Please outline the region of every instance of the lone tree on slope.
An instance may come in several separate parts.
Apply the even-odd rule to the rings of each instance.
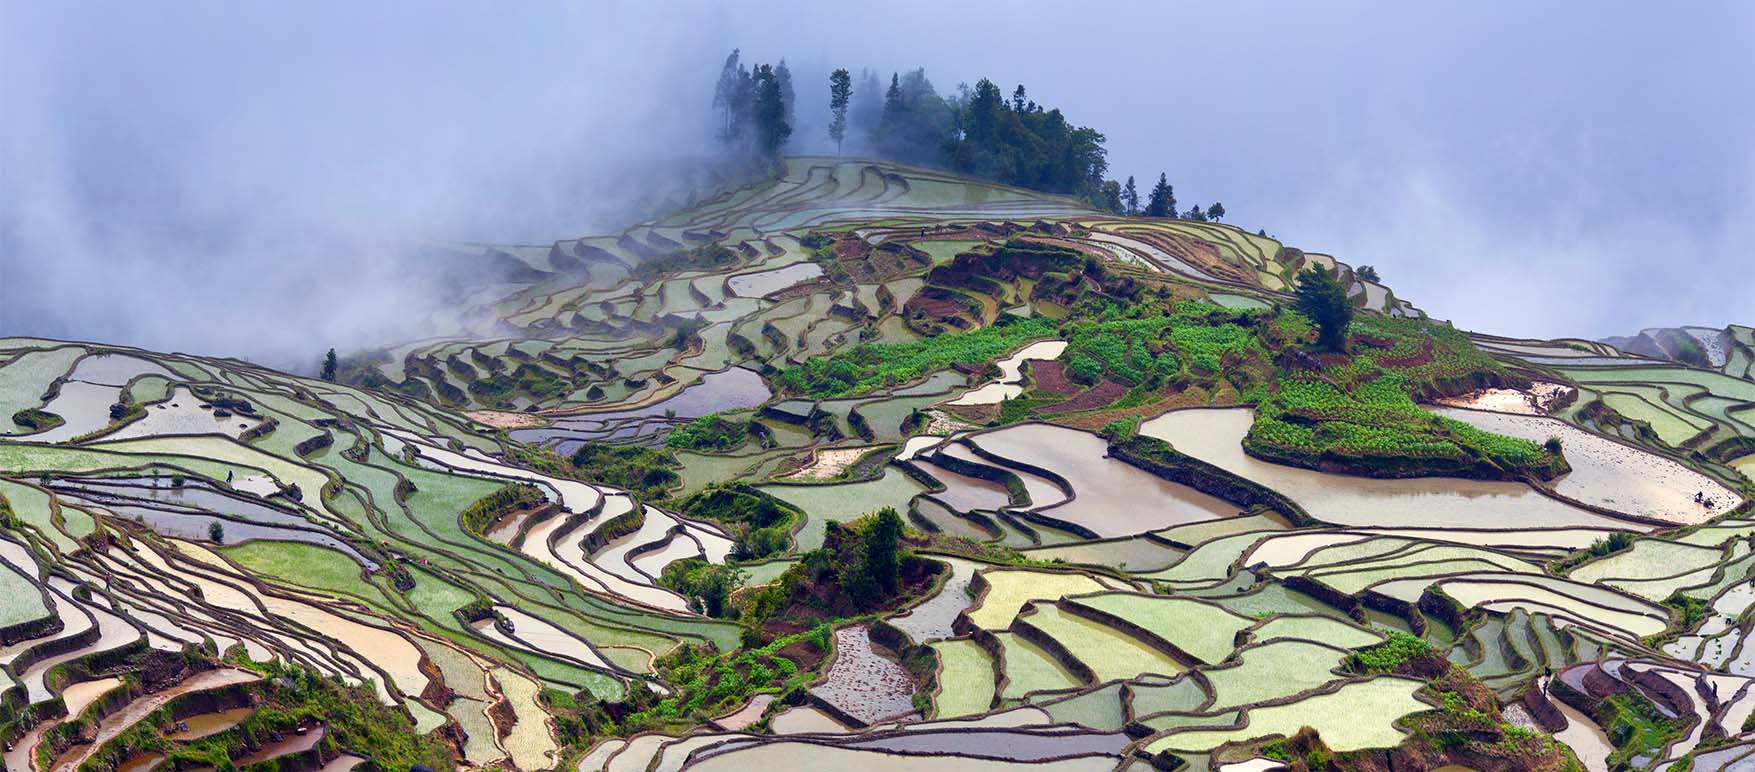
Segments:
[[[1105,210],[1118,215],[1125,213],[1122,189],[1119,183],[1114,180],[1106,180],[1103,185],[1101,191],[1101,199]]]
[[[1337,352],[1345,350],[1347,330],[1352,318],[1353,310],[1345,290],[1340,284],[1333,273],[1319,266],[1313,266],[1298,274],[1296,294],[1298,310],[1318,326],[1318,343],[1324,349]]]
[[[337,374],[338,361],[335,349],[330,348],[325,356],[321,372],[321,380],[335,382]]]
[[[850,102],[851,88],[850,73],[845,68],[836,70],[831,74],[830,103],[832,120],[829,126],[829,135],[836,142],[837,156],[841,154],[842,145],[848,124],[847,113]]]
[[[1148,202],[1142,214],[1148,217],[1175,217],[1177,213],[1175,209],[1176,202],[1172,187],[1167,181],[1166,175],[1161,173],[1160,178],[1150,193]]]
[[[902,520],[894,508],[886,507],[878,511],[874,521],[867,526],[864,548],[865,569],[869,577],[886,596],[896,593],[900,584],[900,541],[904,528]]]

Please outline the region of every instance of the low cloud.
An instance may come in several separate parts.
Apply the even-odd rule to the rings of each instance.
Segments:
[[[0,3],[0,334],[50,335],[227,355],[307,369],[329,345],[346,350],[423,334],[426,313],[449,302],[449,279],[424,246],[443,241],[538,242],[613,230],[647,212],[714,155],[711,89],[727,50],[742,47],[746,61],[789,60],[800,97],[793,151],[824,151],[827,72],[836,66],[887,74],[923,66],[941,92],[989,76],[1108,134],[1112,176],[1149,183],[1165,170],[1183,206],[1223,201],[1237,224],[1355,264],[1374,263],[1400,295],[1465,327],[1507,334],[1605,336],[1652,325],[1744,323],[1755,143],[1741,127],[1755,119],[1755,71],[1743,65],[1755,6],[1704,2],[1683,15],[1657,6],[1553,3],[1506,10],[1457,1],[1394,6],[1345,0],[1335,5],[1126,3],[1100,14],[1008,5],[749,3],[521,5],[439,2],[417,8],[320,1],[289,5]]]
[[[0,100],[6,116],[0,139],[0,332],[91,339],[250,358],[306,370],[327,346],[349,349],[424,334],[426,314],[452,300],[448,285],[465,265],[434,271],[432,244],[446,241],[543,242],[612,229],[649,211],[712,153],[706,72],[721,55],[704,25],[681,27],[616,11],[529,13],[521,9],[458,4],[426,16],[332,3],[283,14],[277,6],[67,6],[9,5],[0,11]]]
[[[1750,264],[1745,252],[1755,231],[1755,207],[1746,198],[1730,207],[1722,220],[1708,227],[1675,221],[1659,209],[1633,211],[1607,221],[1586,217],[1579,207],[1560,201],[1545,209],[1524,213],[1506,212],[1471,196],[1459,182],[1442,170],[1418,169],[1378,175],[1339,174],[1325,193],[1283,218],[1283,235],[1296,246],[1337,255],[1350,264],[1374,264],[1398,296],[1466,329],[1513,336],[1598,338],[1654,326],[1694,324],[1718,327],[1737,320],[1747,324],[1747,286],[1737,278]],[[1375,202],[1367,209],[1356,205],[1361,199]]]

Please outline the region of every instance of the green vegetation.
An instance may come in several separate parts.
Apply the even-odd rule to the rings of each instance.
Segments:
[[[830,138],[836,142],[836,153],[840,154],[847,127],[847,111],[850,103],[851,89],[851,76],[845,68],[835,70],[831,75],[831,89],[830,108],[833,117],[828,128]]]
[[[723,124],[718,136],[728,146],[751,153],[757,158],[768,161],[777,160],[781,149],[792,132],[792,119],[795,102],[790,73],[782,59],[780,65],[758,64],[752,69],[740,63],[740,51],[734,50],[726,60],[718,80],[713,105],[721,113]]]
[[[47,431],[65,423],[64,419],[60,415],[36,408],[26,408],[15,413],[12,417],[13,423],[31,432]]]
[[[711,244],[696,249],[667,252],[642,261],[632,269],[631,276],[640,280],[651,280],[668,274],[688,271],[709,270],[730,266],[738,262],[737,254],[723,245]]]
[[[1342,351],[1346,348],[1347,329],[1352,319],[1352,307],[1344,288],[1338,281],[1334,273],[1319,266],[1313,266],[1297,275],[1297,309],[1314,322],[1318,329],[1318,341],[1321,347],[1332,352]]]
[[[573,467],[587,479],[626,489],[645,502],[663,499],[669,488],[679,482],[680,478],[674,470],[677,461],[667,452],[641,446],[591,442],[580,445],[569,459]]]
[[[335,363],[349,386],[225,359],[133,352],[82,364],[91,345],[0,339],[0,398],[28,424],[56,378],[133,385],[114,418],[148,415],[125,439],[87,447],[0,441],[7,476],[0,505],[13,601],[5,636],[22,651],[54,632],[39,590],[53,576],[55,604],[176,626],[326,674],[392,678],[394,707],[335,707],[353,698],[303,694],[300,678],[233,688],[215,701],[261,695],[262,719],[210,741],[152,746],[183,753],[165,768],[218,767],[296,719],[356,725],[333,741],[388,768],[445,763],[428,746],[461,740],[468,766],[575,767],[596,738],[661,729],[615,764],[639,769],[668,737],[702,748],[701,723],[766,693],[727,754],[783,740],[763,719],[808,702],[837,626],[854,624],[914,682],[883,684],[899,711],[913,703],[942,718],[1036,703],[1065,731],[1033,732],[1032,753],[1120,731],[1199,766],[1265,752],[1317,769],[1469,762],[1461,748],[1513,770],[1564,768],[1546,736],[1508,726],[1501,710],[1542,674],[1609,656],[1627,656],[1626,674],[1723,647],[1682,637],[1749,575],[1747,506],[1699,530],[1633,535],[1578,528],[1577,511],[1556,500],[1469,497],[1471,486],[1370,484],[1285,488],[1237,451],[1243,435],[1255,456],[1340,473],[1541,478],[1597,446],[1567,429],[1566,443],[1514,440],[1441,419],[1420,406],[1436,398],[1562,377],[1537,361],[1502,365],[1464,335],[1371,287],[1370,301],[1338,291],[1345,266],[1302,283],[1321,304],[1289,302],[1299,271],[1328,261],[1213,221],[1222,204],[1179,210],[1166,176],[1143,203],[1137,185],[1104,185],[1102,206],[1186,219],[1120,222],[1064,200],[868,160],[768,159],[794,121],[786,68],[737,66],[727,108],[763,180],[613,236],[489,248],[506,293],[476,293],[492,335],[419,341]],[[1563,366],[1586,406],[1617,394],[1714,422],[1713,450],[1666,457],[1728,482],[1755,389],[1744,384],[1755,336],[1735,327],[1722,339],[1735,376],[1677,367]],[[994,176],[1075,174],[1078,158],[1048,174],[1028,136],[1056,119],[983,83],[977,103],[931,104],[920,77],[899,77],[887,131],[900,148],[937,117],[894,113],[914,107],[998,126],[959,125],[955,153]],[[474,536],[522,511],[550,512],[539,475],[628,490],[645,505],[544,522],[513,550]],[[152,647],[81,636],[81,656],[48,672],[47,691],[113,674],[160,686],[162,669],[121,662]],[[261,539],[217,547],[125,516],[146,509],[221,517],[210,538],[243,537],[246,523],[335,536],[336,548]],[[994,405],[949,404],[1027,343],[1065,340],[1062,357],[1023,366],[1017,396]],[[1628,678],[1618,738],[1645,749],[1666,735],[1637,693],[1670,708],[1672,689]],[[826,277],[761,300],[732,293],[727,278],[811,265]],[[159,402],[186,394],[267,429],[233,441]],[[0,734],[12,740],[48,706],[36,688],[6,690]],[[883,117],[863,118],[844,71],[830,96],[861,151]],[[927,732],[912,759],[953,769],[966,732]],[[1198,406],[1234,408],[1169,415],[1224,435],[1141,432],[1141,419]],[[890,463],[907,436],[955,438],[913,467]],[[1646,441],[1583,406],[1553,414],[1583,429]],[[989,444],[956,424],[1060,423]],[[1080,518],[1107,495],[1123,515],[1100,541]],[[1368,497],[1401,487],[1441,490],[1406,513]],[[711,376],[697,412],[664,412],[662,400]],[[830,480],[785,479],[805,457],[841,470]],[[1549,351],[1569,346],[1482,338],[1487,351]],[[1054,447],[1055,438],[1098,427],[1107,444]],[[1063,479],[1079,494],[1074,506],[1046,508]],[[226,611],[252,593],[270,607],[261,615]],[[666,745],[661,767],[682,763],[690,745]],[[688,521],[660,529],[654,506]],[[70,722],[47,736],[59,744],[79,734]],[[1735,507],[1714,487],[1712,516]],[[849,741],[819,734],[805,752]],[[1522,511],[1544,527],[1512,531]],[[1655,511],[1602,497],[1607,509]]]
[[[814,358],[804,363],[787,366],[775,378],[775,383],[789,392],[819,398],[828,398],[862,394],[915,381],[931,372],[955,365],[976,366],[990,362],[1029,342],[1053,337],[1056,325],[1052,320],[1040,317],[1021,319],[1003,316],[996,325],[966,332],[949,332],[927,339],[905,343],[863,343],[829,357]]]
[[[1103,299],[1078,308],[1078,320],[1065,323],[1060,331],[1069,343],[1063,357],[1070,379],[1087,385],[1105,378],[1130,386],[1158,389],[1174,381],[1198,380],[1219,374],[1228,360],[1235,364],[1246,358],[1266,368],[1266,351],[1255,328],[1262,315],[1252,310],[1232,310],[1196,301],[1123,303]],[[1247,370],[1239,375],[1249,378]]]
[[[901,544],[905,529],[900,515],[889,506],[846,525],[829,522],[823,547],[806,553],[774,583],[755,591],[743,607],[742,623],[746,645],[768,639],[774,624],[785,630],[812,619],[833,620],[876,611],[894,604],[910,586],[928,582],[935,565],[914,555]]]
[[[1678,628],[1684,630],[1691,630],[1698,626],[1711,612],[1711,601],[1676,592],[1664,600],[1663,604],[1675,610],[1679,617]]]
[[[1256,420],[1243,444],[1251,454],[1281,463],[1387,477],[1439,474],[1500,479],[1526,475],[1548,480],[1568,470],[1563,455],[1537,442],[1490,433],[1458,421],[1434,415],[1414,402],[1415,394],[1440,394],[1509,379],[1502,367],[1472,346],[1464,335],[1450,327],[1421,322],[1373,318],[1354,324],[1356,351],[1349,359],[1331,366],[1300,368],[1285,372],[1257,405]]]
[[[459,515],[465,529],[478,535],[487,531],[497,520],[514,511],[535,509],[547,503],[547,497],[539,487],[525,483],[516,483],[506,486],[473,503]]]
[[[675,562],[666,566],[659,580],[660,585],[669,588],[694,600],[698,611],[712,617],[735,617],[737,610],[727,603],[732,592],[746,583],[749,573],[729,565],[707,563],[697,558]]]
[[[1173,186],[1168,183],[1166,174],[1161,173],[1159,179],[1149,194],[1147,203],[1140,214],[1147,217],[1175,217],[1177,213]]]
[[[325,724],[336,747],[342,747],[366,756],[385,769],[406,769],[415,764],[425,764],[437,770],[451,770],[457,766],[446,744],[435,734],[416,734],[410,722],[393,707],[381,704],[369,687],[348,687],[340,681],[299,666],[275,661],[247,665],[261,674],[265,705],[232,730],[190,744],[172,754],[172,761],[179,769],[205,764],[228,770],[241,738],[249,738],[257,744],[266,743],[268,736],[283,734],[300,725]]]
[[[351,557],[339,551],[301,542],[275,542],[255,540],[222,549],[223,554],[254,573],[278,578],[302,587],[355,596],[372,588],[361,579],[361,566]],[[463,604],[459,603],[443,610],[442,616],[448,616],[451,609]],[[431,583],[435,589],[444,585],[435,579]]]
[[[1610,769],[1620,768],[1633,758],[1652,754],[1687,733],[1688,727],[1684,719],[1665,717],[1653,703],[1636,693],[1630,692],[1610,695],[1599,704],[1594,715],[1616,748],[1608,757]]]
[[[1635,543],[1636,537],[1632,532],[1618,531],[1593,541],[1589,547],[1575,551],[1555,563],[1555,569],[1563,571],[1579,564],[1628,549]]]
[[[552,370],[529,363],[521,363],[509,373],[498,373],[470,381],[468,388],[469,393],[485,404],[508,409],[514,407],[512,398],[523,395],[539,401],[564,395],[570,391],[570,384]]]
[[[695,419],[688,424],[673,431],[666,438],[665,444],[668,448],[691,450],[702,452],[722,452],[732,450],[744,444],[749,436],[751,422],[741,422],[727,419],[716,413]]]
[[[687,497],[678,506],[679,513],[692,518],[709,520],[722,524],[738,543],[738,556],[744,559],[756,560],[783,552],[790,546],[790,534],[804,519],[804,512],[744,482],[730,482],[711,486]]]
[[[612,725],[611,732],[624,735],[649,730],[695,726],[708,717],[737,707],[759,692],[783,693],[801,687],[814,678],[814,671],[830,647],[830,625],[819,624],[802,632],[777,638],[763,646],[717,655],[700,651],[697,647],[684,646],[659,661],[657,670],[673,688],[673,694],[644,706]]]
[[[1364,672],[1393,672],[1413,658],[1430,654],[1434,651],[1431,644],[1419,637],[1396,630],[1388,630],[1388,640],[1380,644],[1356,651],[1349,655],[1348,662],[1353,669]]]

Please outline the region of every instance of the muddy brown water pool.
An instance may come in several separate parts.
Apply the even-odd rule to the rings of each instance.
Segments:
[[[116,768],[116,772],[149,772],[164,762],[167,757],[158,753],[144,753],[129,758],[124,761]]]
[[[930,494],[959,512],[999,509],[1008,505],[1010,497],[1005,485],[953,472],[928,460],[922,459],[914,463],[947,487],[945,491]]]
[[[240,707],[222,711],[200,714],[188,717],[182,720],[187,725],[187,729],[173,732],[167,736],[179,741],[191,741],[214,735],[236,726],[255,712],[255,707]]]
[[[317,746],[323,739],[327,732],[327,727],[318,726],[301,734],[289,734],[281,740],[267,745],[255,752],[234,760],[235,766],[242,767],[259,763],[284,756],[308,751]]]
[[[1239,512],[1238,507],[1188,487],[1168,481],[1119,460],[1107,457],[1108,441],[1092,433],[1048,424],[1024,424],[973,436],[969,439],[981,449],[1007,460],[1053,471],[1067,480],[1075,493],[1073,500],[1038,510],[1044,515],[1083,526],[1101,537],[1125,536],[1187,523],[1233,516]]]
[[[1326,473],[1262,461],[1244,454],[1241,443],[1254,419],[1249,408],[1176,410],[1141,424],[1139,433],[1167,441],[1177,450],[1277,490],[1296,501],[1315,518],[1338,525],[1446,528],[1526,528],[1584,526],[1642,530],[1646,529],[1556,500],[1525,484],[1436,477],[1405,479],[1378,479]]]
[[[929,752],[943,750],[946,746],[954,747],[959,755],[981,756],[1015,762],[1031,762],[1060,757],[1096,754],[1118,754],[1131,740],[1125,733],[1045,732],[994,730],[968,730],[934,731],[926,729],[898,733],[894,735],[848,744],[852,747],[902,752]]]

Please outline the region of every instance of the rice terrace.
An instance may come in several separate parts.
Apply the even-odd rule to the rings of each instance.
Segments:
[[[720,84],[723,141],[738,157],[690,197],[627,229],[536,243],[446,245],[484,271],[429,336],[385,346],[312,341],[314,368],[298,374],[234,358],[79,340],[0,336],[0,731],[7,771],[490,769],[650,772],[769,769],[960,770],[1744,770],[1755,766],[1755,327],[1670,327],[1607,340],[1519,338],[1469,331],[1396,291],[1372,268],[1228,223],[1223,203],[1180,210],[1164,177],[1148,196],[1106,178],[1101,135],[990,82],[942,99],[919,72],[876,81],[883,113],[857,155],[792,151],[792,79],[732,56]],[[830,111],[801,77],[797,112],[828,112],[849,139],[846,70],[831,80]],[[913,137],[929,109],[945,111],[930,143]]]

